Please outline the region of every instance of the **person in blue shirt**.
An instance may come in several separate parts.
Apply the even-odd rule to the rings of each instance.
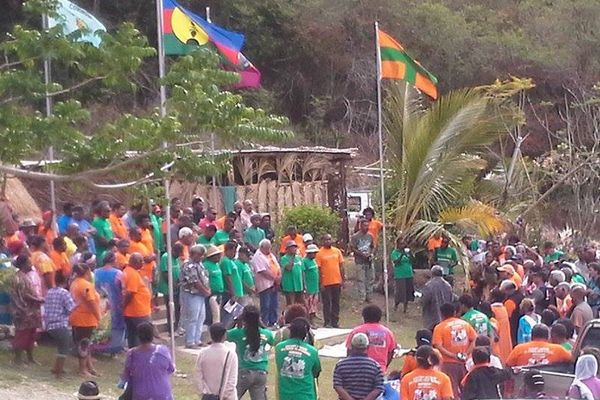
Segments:
[[[114,354],[118,353],[124,349],[126,328],[124,319],[122,306],[123,302],[122,297],[122,271],[116,267],[116,254],[112,251],[107,251],[104,256],[104,260],[99,260],[103,266],[94,271],[94,281],[96,289],[101,296],[107,298],[111,313],[111,329],[110,342],[100,347],[96,348],[97,351]]]
[[[72,209],[72,216],[68,224],[75,224],[78,226],[80,234],[87,239],[88,250],[93,253],[96,254],[95,243],[93,237],[96,232],[96,230],[89,221],[85,219],[85,215],[84,210],[82,206],[74,206]]]
[[[72,203],[68,202],[63,204],[63,214],[58,217],[57,222],[59,233],[62,235],[66,234],[68,226],[71,220],[72,216],[72,209],[74,205]]]

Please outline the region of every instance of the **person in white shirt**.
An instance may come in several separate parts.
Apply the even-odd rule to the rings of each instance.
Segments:
[[[251,200],[247,199],[242,202],[242,209],[239,215],[240,225],[242,235],[244,231],[251,226],[251,216],[257,213],[253,209],[253,204]]]
[[[491,342],[489,337],[485,335],[479,335],[476,339],[475,343],[475,347],[486,347],[490,353],[490,366],[500,369],[504,368],[501,361],[499,357],[491,353]],[[464,365],[469,373],[474,367],[474,363],[472,357],[469,357]]]
[[[194,380],[200,396],[207,395],[216,395],[221,400],[238,400],[236,385],[238,378],[238,359],[235,348],[235,344],[229,342],[225,342],[226,332],[225,326],[220,323],[210,325],[209,332],[213,343],[201,350],[198,356],[196,364]]]

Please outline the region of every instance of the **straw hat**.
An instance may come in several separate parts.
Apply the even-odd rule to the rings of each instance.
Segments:
[[[286,249],[292,247],[298,247],[298,246],[295,241],[291,240],[288,240],[286,244]]]
[[[215,255],[223,253],[222,252],[222,250],[216,246],[211,244],[207,248],[206,254],[206,258],[209,258]]]
[[[86,381],[81,384],[78,392],[74,393],[74,397],[80,400],[97,400],[102,399],[97,383],[93,381]]]
[[[305,252],[308,253],[315,253],[319,252],[319,250],[318,246],[314,244],[310,244],[309,247],[308,245]]]

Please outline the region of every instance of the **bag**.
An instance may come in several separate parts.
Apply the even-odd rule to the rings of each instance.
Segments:
[[[118,400],[133,400],[133,394],[132,385],[128,382],[124,391],[118,398]]]
[[[220,382],[218,394],[203,394],[201,400],[220,400],[220,395],[222,390],[225,372],[226,371],[227,363],[230,353],[228,350],[223,367],[222,375],[221,378],[221,382]]]

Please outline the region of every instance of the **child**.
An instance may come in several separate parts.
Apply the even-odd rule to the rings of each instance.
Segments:
[[[461,383],[463,388],[462,397],[463,400],[489,399],[501,399],[499,384],[512,378],[512,373],[510,369],[499,369],[490,365],[490,354],[487,347],[480,346],[475,348],[472,353],[472,358],[474,363],[474,367],[463,379]]]
[[[51,371],[57,378],[61,378],[64,373],[64,366],[66,358],[71,346],[71,329],[69,325],[69,316],[75,305],[70,293],[64,288],[66,281],[66,277],[62,274],[57,274],[55,278],[56,286],[48,290],[45,301],[43,318],[48,334],[54,341],[57,347],[57,352],[54,366]]]

